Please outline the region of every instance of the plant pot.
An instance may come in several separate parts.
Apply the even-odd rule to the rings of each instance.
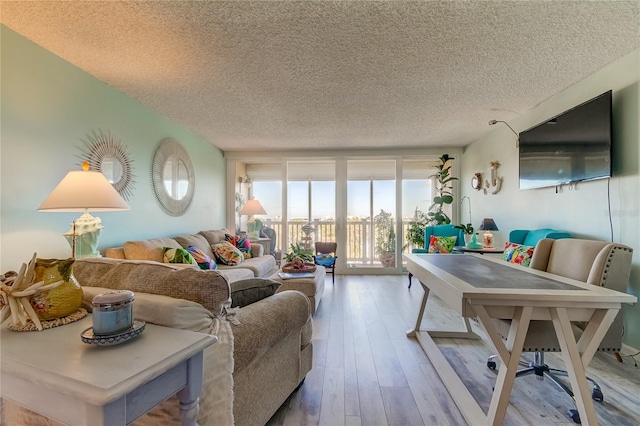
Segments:
[[[379,259],[383,267],[395,267],[395,252],[385,252],[379,254]]]

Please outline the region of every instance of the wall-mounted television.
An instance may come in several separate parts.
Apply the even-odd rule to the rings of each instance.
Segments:
[[[519,189],[529,189],[563,185],[577,182],[611,177],[612,170],[611,161],[612,131],[612,92],[608,91],[531,128],[519,133]]]

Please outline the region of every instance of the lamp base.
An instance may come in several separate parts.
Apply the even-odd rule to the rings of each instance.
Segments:
[[[72,257],[77,258],[98,257],[102,257],[97,249],[102,227],[100,218],[94,217],[86,212],[79,218],[72,223],[70,231],[64,234],[72,249]]]
[[[493,242],[494,238],[493,234],[488,231],[486,231],[483,235],[483,242],[484,248],[493,248]]]

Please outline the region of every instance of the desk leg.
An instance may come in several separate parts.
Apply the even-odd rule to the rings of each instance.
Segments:
[[[187,385],[176,394],[180,402],[180,417],[183,426],[197,426],[197,419],[199,412],[199,398],[203,383],[203,352],[199,352],[187,361]]]
[[[565,363],[581,422],[584,425],[598,425],[597,417],[586,378],[586,369],[604,335],[617,315],[618,309],[602,310],[596,310],[589,322],[579,342],[576,342],[566,308],[549,308],[550,313]]]
[[[501,425],[503,424],[511,392],[513,386],[530,320],[533,309],[532,307],[517,307],[514,313],[506,344],[500,339],[495,337],[499,335],[492,321],[488,316],[483,306],[474,306],[483,325],[495,347],[499,357],[501,358],[502,366],[499,370],[490,406],[487,415],[487,424],[496,425]]]
[[[476,340],[481,339],[481,337],[472,331],[472,330],[469,318],[463,318],[465,326],[465,331],[428,330],[427,333],[433,338],[460,338]],[[416,337],[417,332],[421,332],[420,328],[429,295],[429,288],[420,281],[420,283],[424,291],[424,293],[415,327],[407,331],[406,333],[408,337]]]

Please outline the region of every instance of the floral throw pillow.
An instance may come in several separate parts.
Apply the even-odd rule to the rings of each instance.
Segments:
[[[428,253],[438,253],[442,254],[447,253],[451,253],[455,245],[456,240],[456,236],[431,236],[429,245],[428,249]]]
[[[213,245],[212,249],[218,261],[223,264],[232,266],[238,264],[244,260],[244,256],[240,250],[232,244],[227,241],[220,241],[222,242]]]
[[[251,250],[251,246],[249,238],[245,236],[238,236],[229,234],[225,234],[225,240],[227,241],[239,249],[242,253],[245,259],[252,257]]]
[[[507,242],[505,245],[505,249],[503,255],[503,260],[504,260],[510,263],[520,264],[520,265],[528,267],[530,264],[534,249],[534,247]]]
[[[163,247],[163,259],[164,263],[185,264],[189,264],[197,266],[198,264],[189,251],[183,248],[179,248]]]
[[[206,270],[213,270],[217,269],[217,263],[201,250],[194,246],[189,246],[187,249],[188,251],[193,257],[201,269]]]

